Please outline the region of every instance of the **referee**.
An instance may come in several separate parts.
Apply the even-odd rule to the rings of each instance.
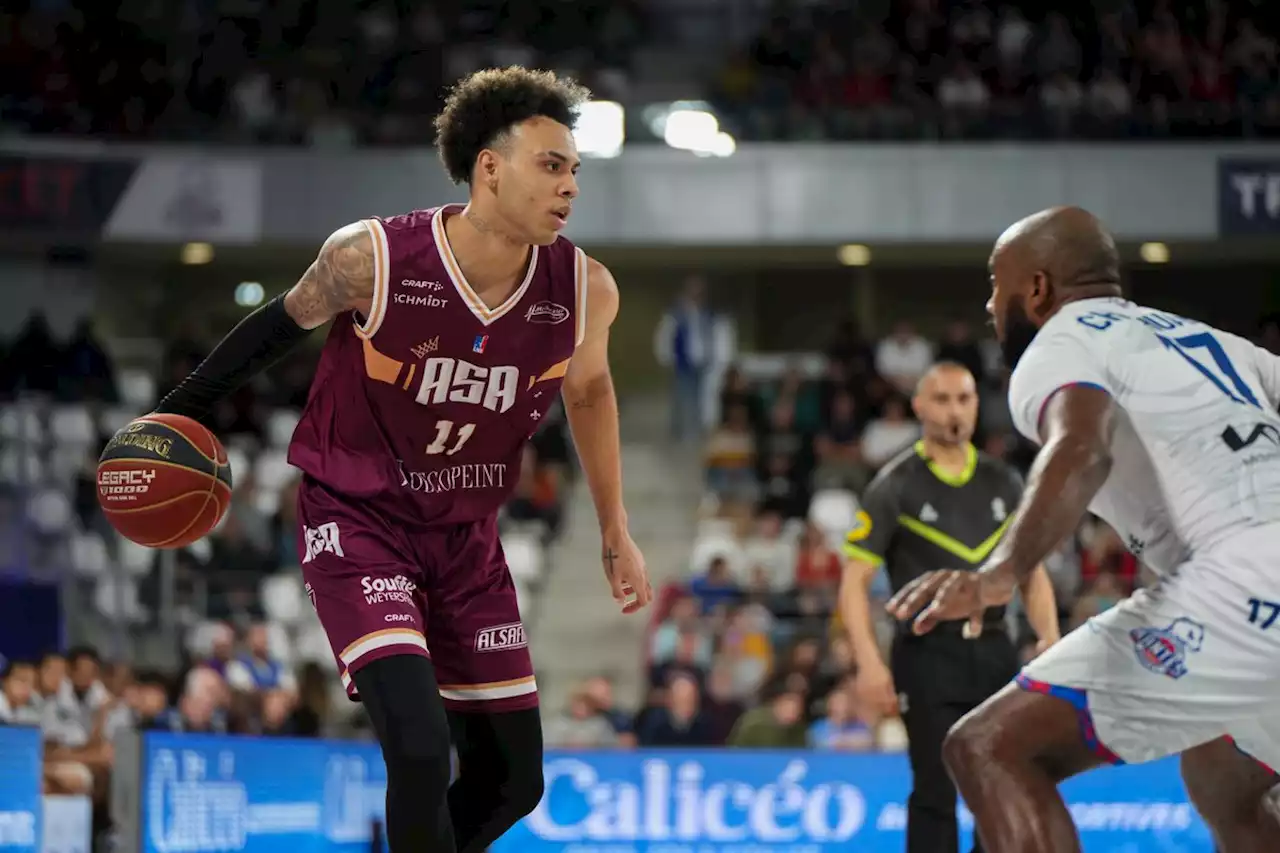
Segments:
[[[945,623],[924,637],[911,634],[909,623],[899,623],[888,667],[880,656],[867,591],[882,564],[895,592],[917,576],[936,569],[978,568],[1006,531],[1021,495],[1022,479],[1012,467],[978,451],[971,442],[979,409],[974,377],[964,366],[946,361],[934,366],[919,382],[912,404],[923,429],[923,439],[886,464],[866,490],[855,528],[848,533],[845,551],[848,560],[840,595],[840,616],[850,635],[857,662],[856,689],[862,701],[888,715],[900,711],[908,732],[913,788],[908,801],[907,853],[959,853],[955,787],[942,763],[941,748],[946,733],[960,718],[1009,682],[1019,669],[1018,653],[1005,628],[1003,607],[987,610],[981,635],[969,640],[962,633],[964,622]],[[1039,640],[1038,651],[1059,639],[1056,605],[1050,581],[1041,566],[1021,589],[1026,612]]]

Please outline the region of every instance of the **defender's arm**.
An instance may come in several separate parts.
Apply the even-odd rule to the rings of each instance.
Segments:
[[[206,415],[212,407],[256,374],[270,366],[296,346],[308,333],[344,311],[356,309],[367,317],[374,294],[375,266],[373,241],[365,224],[357,222],[337,230],[323,245],[316,259],[295,286],[244,318],[211,352],[207,358],[157,405],[156,411],[183,415],[197,419]]]
[[[1112,463],[1110,446],[1116,415],[1111,395],[1100,387],[1079,384],[1062,387],[1046,402],[1040,430],[1043,446],[1032,468],[1028,484],[1014,521],[981,572],[992,575],[998,586],[1022,584],[1059,543],[1074,532],[1092,500],[1109,475]]]

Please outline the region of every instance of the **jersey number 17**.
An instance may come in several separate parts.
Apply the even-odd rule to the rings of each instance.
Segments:
[[[1164,346],[1180,356],[1234,402],[1262,408],[1256,397],[1234,367],[1219,341],[1210,333],[1202,332],[1196,334],[1175,338],[1157,335]]]

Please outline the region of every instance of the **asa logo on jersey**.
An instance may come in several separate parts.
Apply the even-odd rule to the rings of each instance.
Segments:
[[[431,357],[423,363],[423,379],[416,396],[416,401],[424,405],[438,405],[448,402],[480,405],[494,412],[505,413],[513,406],[519,386],[519,369],[513,366],[480,366],[461,359],[445,357]]]
[[[338,557],[345,557],[341,542],[340,531],[335,521],[321,524],[316,528],[304,528],[305,554],[301,563],[308,563],[323,553],[333,554]]]
[[[518,622],[480,629],[475,636],[475,652],[494,652],[518,649],[527,647],[527,637],[523,623]]]
[[[563,306],[549,301],[540,301],[531,306],[526,313],[525,318],[527,322],[545,324],[560,324],[569,318],[569,310]]]
[[[1186,659],[1189,653],[1199,652],[1204,640],[1205,632],[1204,626],[1186,617],[1180,617],[1165,628],[1144,627],[1132,629],[1130,635],[1139,663],[1150,671],[1175,679],[1181,678],[1187,671]]]

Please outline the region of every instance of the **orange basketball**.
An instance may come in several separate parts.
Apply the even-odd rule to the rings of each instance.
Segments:
[[[97,470],[98,501],[108,520],[119,533],[136,543],[153,548],[181,548],[207,535],[217,524],[231,503],[232,477],[225,449],[211,431],[188,417],[170,414],[152,414],[137,418],[113,436],[102,453]]]

